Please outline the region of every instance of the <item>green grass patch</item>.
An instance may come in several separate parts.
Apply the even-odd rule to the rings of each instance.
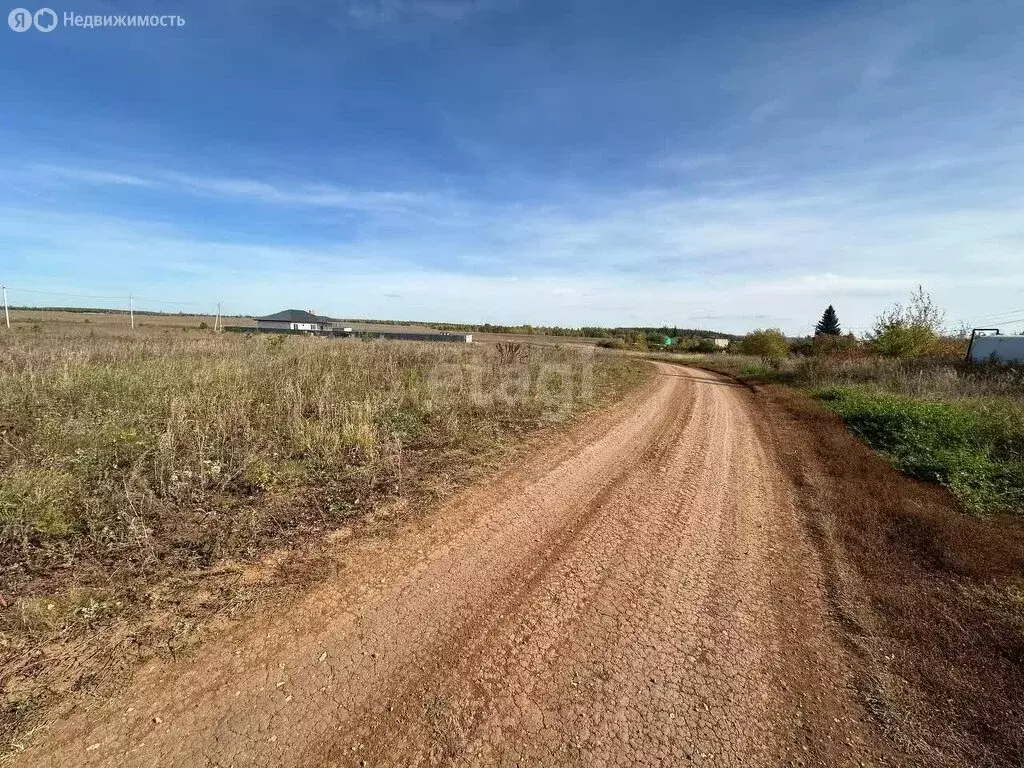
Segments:
[[[943,484],[972,511],[981,513],[1000,512],[1020,512],[1024,507],[1024,408],[1019,403],[993,400],[929,401],[875,391],[863,387],[850,386],[822,388],[814,393],[827,407],[839,414],[855,433],[886,456],[901,470],[914,477]]]

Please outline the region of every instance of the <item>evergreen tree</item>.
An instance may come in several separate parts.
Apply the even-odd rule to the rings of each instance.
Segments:
[[[836,336],[841,335],[841,330],[837,314],[833,306],[829,305],[823,314],[821,319],[817,324],[815,328],[815,335],[832,335]]]

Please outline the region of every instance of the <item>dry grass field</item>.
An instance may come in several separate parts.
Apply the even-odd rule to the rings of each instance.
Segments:
[[[102,333],[114,332],[119,333],[131,330],[129,313],[112,312],[100,310],[90,311],[66,311],[39,309],[11,309],[10,313],[12,330],[23,331],[62,330],[75,333],[85,332]],[[209,328],[213,327],[215,320],[214,315],[178,314],[147,314],[139,312],[135,316],[136,329],[184,330],[199,330],[202,323]],[[224,317],[224,325],[255,326],[254,322],[248,317]]]
[[[11,313],[12,328],[16,330],[51,329],[62,329],[78,333],[83,325],[94,333],[119,332],[130,330],[130,319],[127,313],[115,313],[98,310],[90,312],[75,312],[48,310],[13,309]],[[201,326],[212,329],[216,318],[211,315],[189,314],[147,314],[137,313],[135,320],[137,329],[182,330],[200,330]],[[473,333],[474,340],[485,343],[495,343],[509,341],[534,345],[559,346],[573,344],[594,345],[600,340],[596,338],[518,334]],[[386,324],[351,321],[350,326],[361,331],[406,332],[437,333],[436,329],[425,325],[411,324]],[[247,316],[225,316],[222,320],[224,326],[256,328],[254,320]]]
[[[315,580],[329,561],[323,550],[339,537],[382,530],[517,454],[528,436],[613,399],[648,375],[640,362],[574,348],[537,347],[504,362],[493,345],[427,344],[201,332],[198,317],[142,316],[136,332],[128,331],[123,315],[17,313],[15,330],[0,334],[0,686],[0,738],[14,748],[27,730],[61,706],[123,677],[137,662],[158,653],[180,654],[219,622]]]

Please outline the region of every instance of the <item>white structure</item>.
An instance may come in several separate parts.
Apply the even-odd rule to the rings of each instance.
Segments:
[[[969,361],[978,363],[995,362],[1006,364],[1024,364],[1024,335],[1005,335],[997,333],[986,335],[974,332],[967,355]]]
[[[713,340],[716,348],[723,349],[728,348],[730,344],[730,340],[726,338],[715,338]]]
[[[330,318],[320,316],[301,310],[290,309],[267,316],[255,318],[258,330],[283,330],[315,332],[332,330],[332,322]]]

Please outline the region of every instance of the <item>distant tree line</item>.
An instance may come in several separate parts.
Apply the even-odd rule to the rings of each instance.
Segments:
[[[690,350],[702,341],[714,348],[712,339],[723,338],[736,341],[741,336],[705,329],[680,328],[675,326],[647,327],[612,327],[586,326],[576,327],[521,325],[446,323],[411,321],[384,321],[369,319],[351,319],[346,322],[385,325],[422,325],[441,330],[468,333],[479,333],[579,337],[610,342],[606,347],[648,349],[666,346],[665,339],[671,339],[671,343],[667,346]]]

